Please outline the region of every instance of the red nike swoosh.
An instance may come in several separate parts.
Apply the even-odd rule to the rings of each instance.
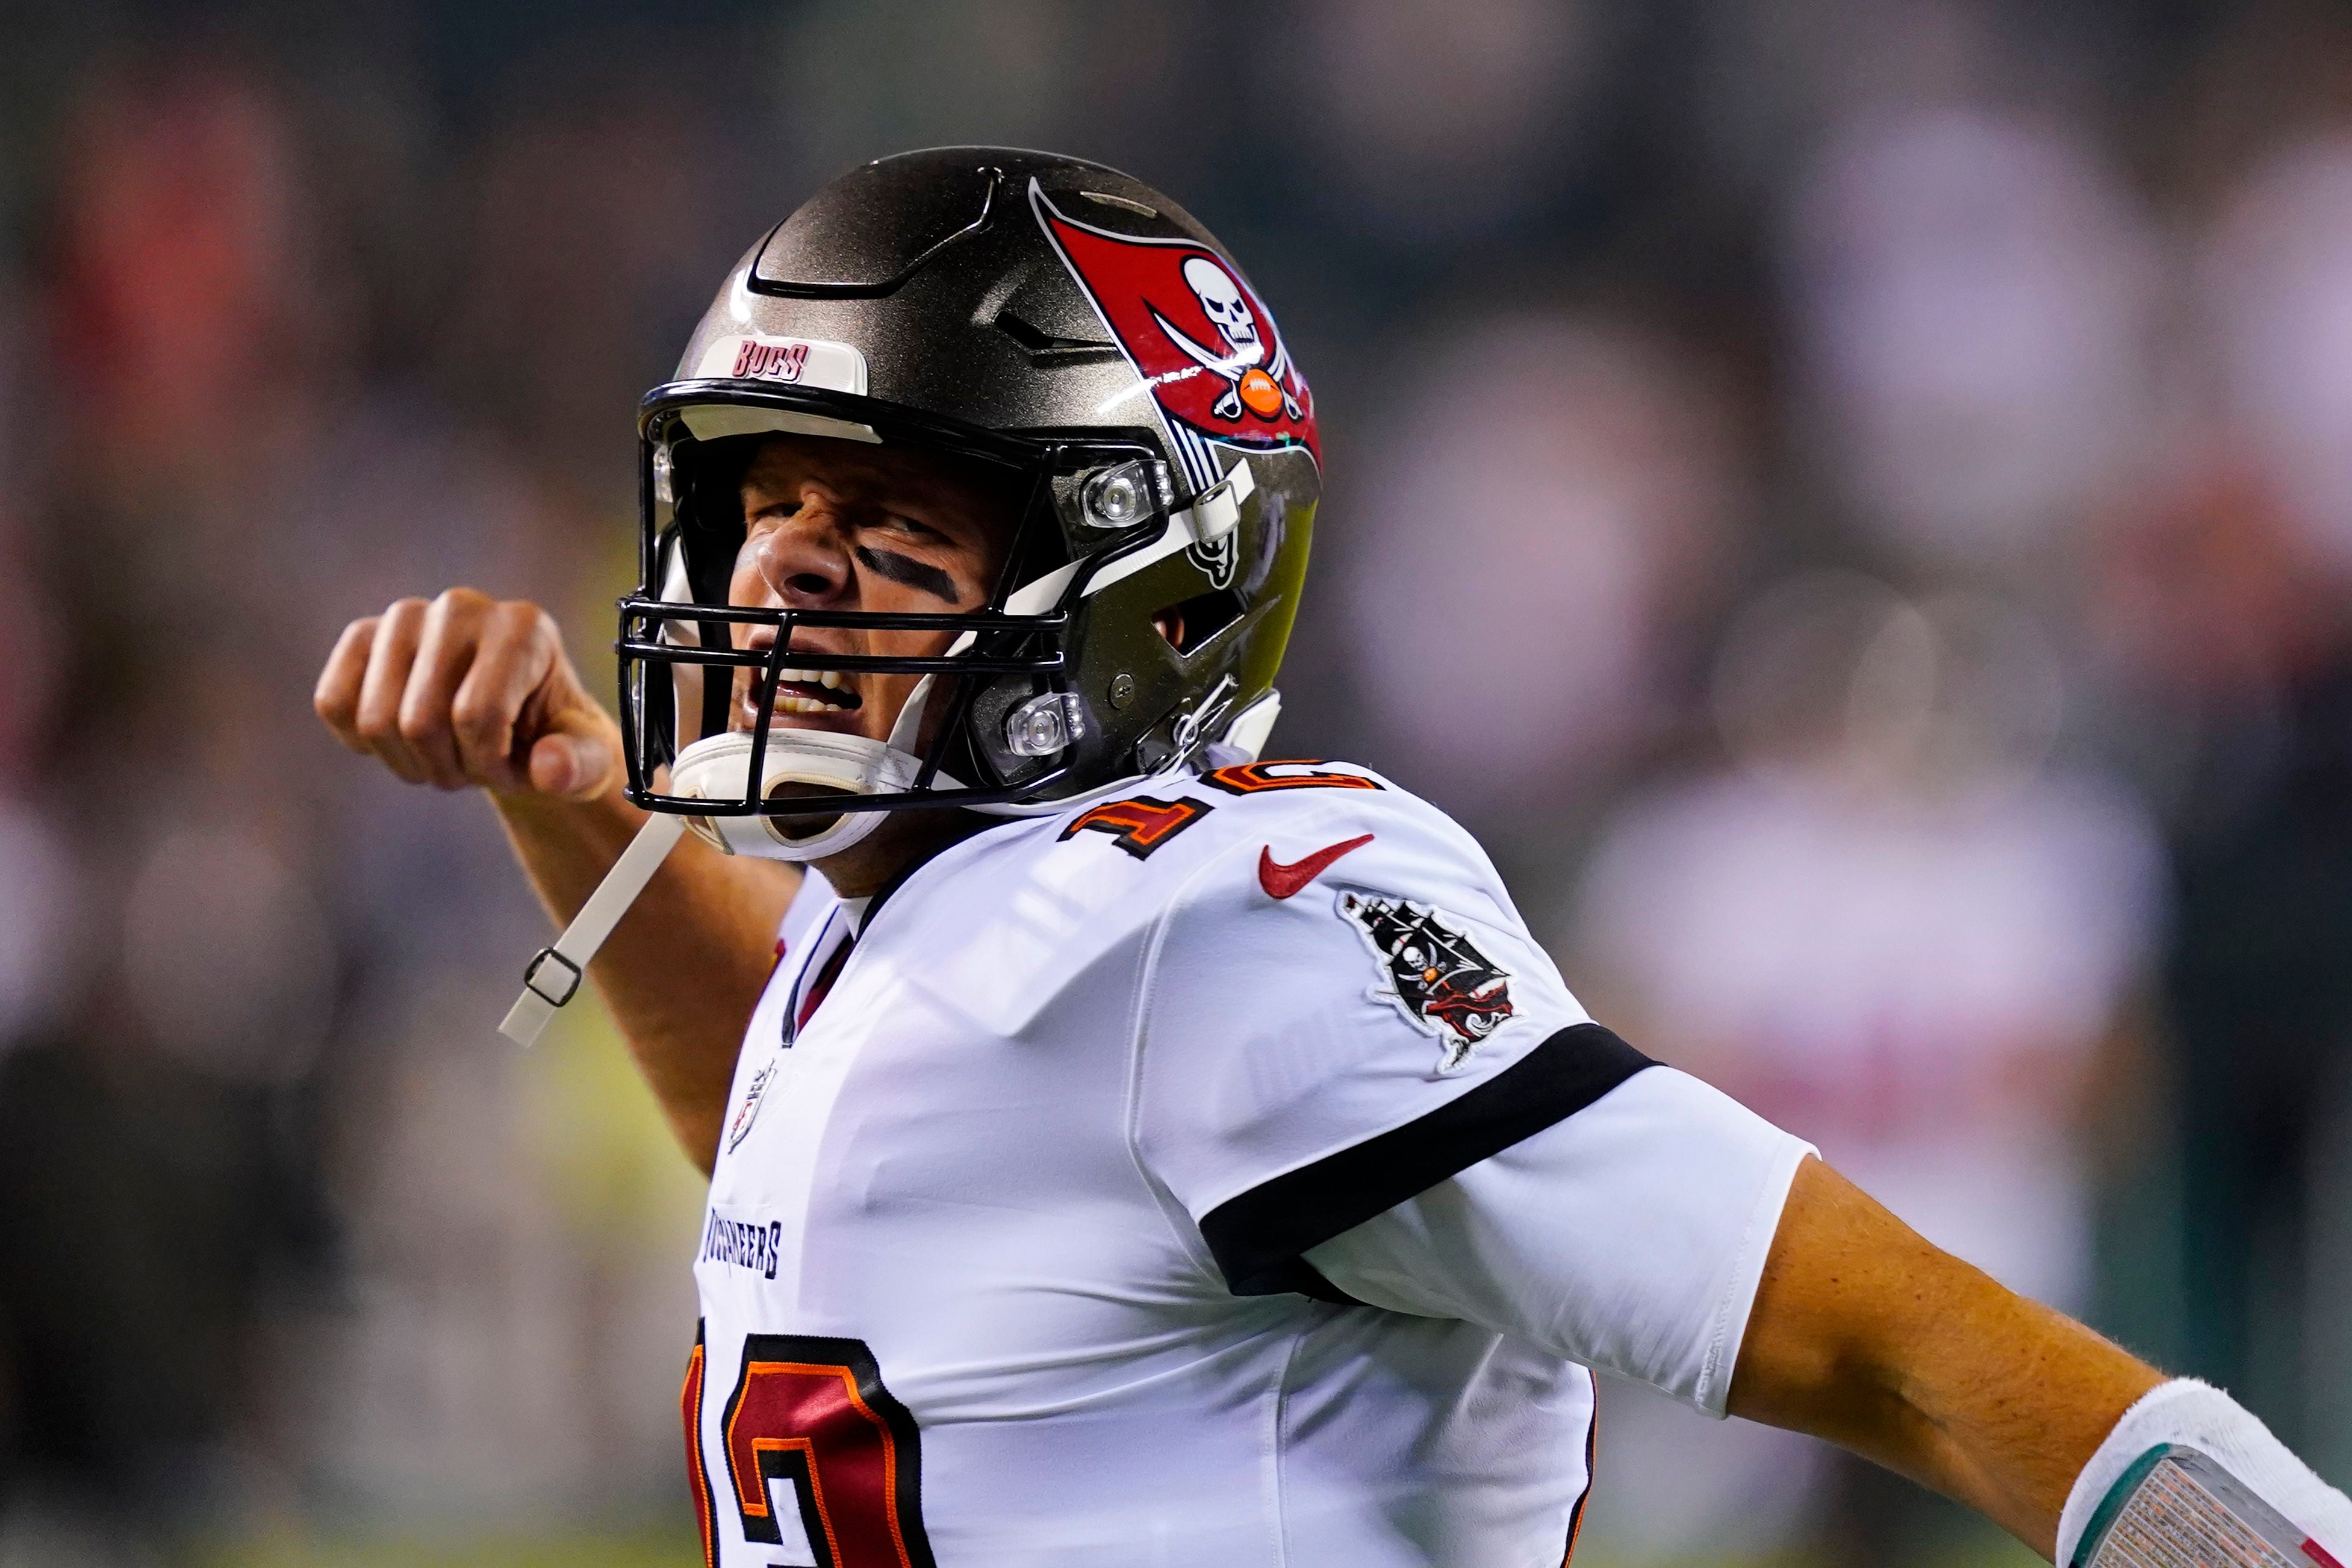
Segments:
[[[1373,839],[1375,835],[1370,833],[1332,845],[1287,866],[1273,859],[1270,845],[1263,847],[1257,873],[1264,890],[1274,900],[1286,900],[1300,891],[1338,859]]]

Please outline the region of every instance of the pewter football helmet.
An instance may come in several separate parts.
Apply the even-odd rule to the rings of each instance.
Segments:
[[[641,406],[642,584],[621,604],[621,688],[629,797],[739,852],[804,859],[842,847],[891,810],[952,805],[1013,815],[1050,809],[1182,764],[1213,746],[1255,756],[1279,706],[1273,684],[1295,615],[1320,489],[1313,396],[1264,302],[1215,237],[1166,196],[1118,172],[1075,159],[1016,150],[951,147],[867,163],[822,190],[749,250],[691,337],[675,379],[652,390]],[[971,613],[926,615],[729,606],[727,584],[746,533],[737,484],[751,438],[778,432],[921,447],[998,467],[1021,479],[1029,499],[992,599]],[[887,670],[926,675],[887,743],[771,725],[776,686],[785,671]],[[791,648],[797,626],[950,631],[953,643],[938,658],[829,655]],[[765,694],[752,730],[729,731],[730,693],[744,668]],[[770,650],[739,650],[731,628],[747,623],[776,628]],[[1181,652],[1154,626],[1171,610],[1187,628]],[[935,705],[944,718],[919,755],[921,715]]]

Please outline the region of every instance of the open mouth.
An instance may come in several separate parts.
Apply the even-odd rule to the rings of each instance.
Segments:
[[[846,678],[840,672],[806,670],[787,667],[781,671],[773,705],[776,712],[810,714],[856,710],[863,705],[861,697],[845,684]]]
[[[848,677],[840,671],[822,671],[788,666],[780,670],[772,710],[781,714],[814,715],[852,712],[863,707],[862,698],[852,687]],[[767,657],[773,648],[775,635],[772,629],[756,627],[746,640],[745,651]],[[740,693],[745,724],[750,722],[755,709],[753,697],[761,676],[752,673],[751,689]]]

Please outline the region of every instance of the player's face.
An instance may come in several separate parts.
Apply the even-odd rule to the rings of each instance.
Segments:
[[[764,442],[741,483],[747,534],[730,580],[730,603],[747,607],[937,613],[977,609],[988,600],[1017,520],[1018,481],[998,480],[978,468],[937,455],[817,437],[778,436]],[[919,675],[874,672],[829,673],[793,679],[791,652],[915,657],[942,654],[953,639],[948,632],[803,627],[793,630],[775,701],[774,726],[825,730],[885,741]],[[748,731],[758,719],[756,671],[736,671],[730,728]],[[768,626],[736,626],[736,646],[763,652],[772,648],[775,632]],[[933,703],[925,728],[939,722],[943,705]]]

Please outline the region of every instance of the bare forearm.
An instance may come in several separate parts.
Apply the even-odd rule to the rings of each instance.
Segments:
[[[2011,1292],[1977,1269],[1934,1247],[1822,1163],[1809,1160],[1800,1173],[1761,1284],[1729,1398],[1731,1414],[1822,1436],[1979,1510],[2048,1556],[2071,1484],[2122,1412],[2161,1380],[2160,1373],[2074,1321]]]
[[[689,1156],[707,1173],[713,1163],[742,1031],[772,964],[776,930],[799,879],[796,868],[724,857],[688,835],[678,845],[589,966],[660,1107]],[[543,902],[559,923],[570,921],[645,820],[615,790],[587,802],[563,802],[531,796],[493,796],[511,843]]]
[[[322,722],[351,751],[378,758],[402,780],[453,791],[479,787],[489,793],[527,872],[558,923],[568,923],[611,868],[645,819],[624,797],[619,726],[582,685],[555,622],[539,605],[457,587],[428,602],[410,597],[348,625],[327,658],[312,699]],[[729,858],[690,837],[678,845],[603,947],[589,972],[609,1003],[660,1106],[688,1152],[707,1172],[712,1165],[742,1030],[772,963],[774,933],[799,879],[796,868]]]

